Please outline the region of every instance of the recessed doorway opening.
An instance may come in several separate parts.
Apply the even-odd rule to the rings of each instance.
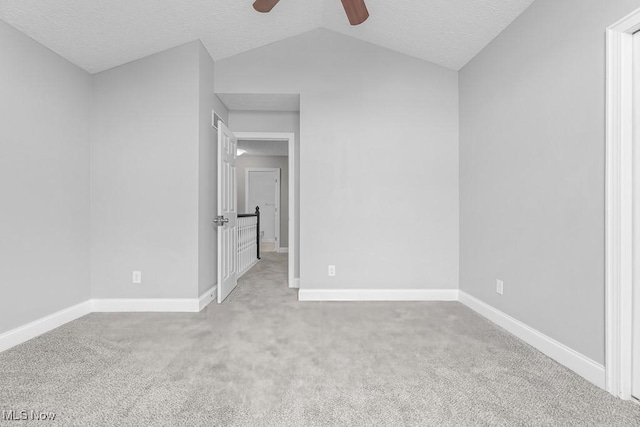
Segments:
[[[239,211],[255,212],[255,207],[259,207],[261,222],[265,227],[260,231],[261,239],[261,251],[288,253],[288,287],[298,287],[295,276],[296,250],[296,207],[295,192],[296,187],[295,176],[296,169],[295,160],[295,133],[254,132],[235,132],[238,139],[238,161],[237,166]]]

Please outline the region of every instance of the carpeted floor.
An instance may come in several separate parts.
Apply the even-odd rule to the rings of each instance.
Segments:
[[[42,425],[81,426],[277,426],[347,426],[376,425],[464,426],[487,425],[518,426],[640,426],[640,405],[617,400],[458,303],[299,303],[286,285],[286,255],[270,253],[248,273],[223,305],[213,304],[198,314],[92,314],[0,354],[0,410],[53,411],[57,420]],[[21,425],[17,422],[0,421],[1,425]],[[24,425],[39,425],[31,420]]]

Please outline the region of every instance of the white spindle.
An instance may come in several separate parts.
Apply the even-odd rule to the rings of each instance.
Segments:
[[[242,217],[238,218],[238,233],[237,237],[238,245],[237,244],[238,251],[237,262],[238,274],[238,278],[248,271],[258,261],[257,256],[257,217],[252,216],[250,217]]]

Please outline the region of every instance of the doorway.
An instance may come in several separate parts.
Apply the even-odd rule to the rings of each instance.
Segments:
[[[247,167],[245,170],[245,206],[249,209],[257,208],[260,213],[260,236],[261,252],[280,252],[281,243],[280,226],[280,221],[281,203],[280,199],[281,189],[281,168],[269,168]]]
[[[269,132],[245,132],[239,131],[235,133],[241,147],[246,147],[252,143],[256,145],[268,142],[275,143],[279,142],[285,145],[287,153],[286,160],[286,175],[284,165],[277,166],[273,165],[281,170],[281,193],[280,226],[281,242],[283,242],[285,229],[287,233],[287,245],[280,244],[279,252],[287,253],[288,263],[287,270],[288,284],[289,288],[299,288],[299,281],[296,277],[296,266],[299,262],[298,239],[298,228],[299,220],[297,216],[297,183],[296,179],[298,167],[296,161],[296,141],[294,133]],[[239,183],[238,190],[244,192],[246,186]],[[239,195],[238,199],[246,203],[246,195]],[[285,198],[288,202],[288,206],[282,208],[282,202]],[[240,174],[241,179],[246,179],[245,174]],[[241,153],[240,160],[247,153]]]
[[[606,339],[605,360],[606,390],[612,394],[623,399],[639,398],[640,391],[640,260],[640,150],[640,46],[638,32],[640,28],[640,8],[609,27],[607,33],[606,172]]]

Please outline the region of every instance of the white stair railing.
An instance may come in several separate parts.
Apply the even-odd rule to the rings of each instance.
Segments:
[[[255,214],[238,215],[238,255],[238,279],[259,261],[258,247],[259,219],[259,214],[257,210]]]

